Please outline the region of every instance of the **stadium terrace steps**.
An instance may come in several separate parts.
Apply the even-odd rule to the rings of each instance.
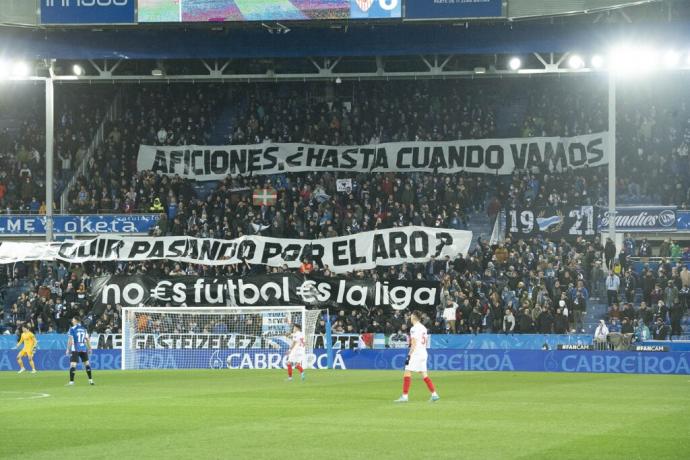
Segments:
[[[468,217],[468,230],[473,231],[473,240],[476,241],[480,236],[482,240],[489,240],[491,237],[493,229],[493,224],[484,210],[480,210],[482,211],[470,213]]]
[[[591,297],[587,307],[586,317],[583,320],[585,328],[585,333],[594,334],[595,331],[600,319],[604,319],[608,312],[608,307],[606,303],[606,299],[602,298],[597,300],[592,300]]]
[[[212,145],[224,145],[228,143],[228,136],[234,131],[235,127],[233,124],[236,120],[239,114],[246,112],[248,103],[246,95],[243,95],[239,101],[233,99],[232,95],[229,91],[225,96],[223,104],[223,110],[215,120],[210,139]]]
[[[496,124],[499,137],[514,137],[520,135],[520,131],[528,109],[528,101],[526,97],[515,95],[515,98],[505,105],[498,108],[496,116]]]
[[[68,207],[69,193],[76,185],[79,176],[85,174],[90,160],[102,145],[109,134],[106,130],[109,124],[117,121],[122,105],[123,91],[119,91],[104,105],[105,109],[103,118],[100,121],[97,129],[90,140],[88,147],[84,155],[80,158],[76,158],[73,166],[71,176],[64,181],[61,188],[56,189],[55,197],[59,197],[60,203],[60,208],[62,212],[67,212]]]

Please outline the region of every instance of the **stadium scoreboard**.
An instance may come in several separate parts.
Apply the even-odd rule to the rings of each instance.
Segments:
[[[40,23],[44,25],[97,25],[181,23],[275,21],[372,20],[446,20],[476,18],[503,17],[505,6],[502,0],[264,0],[260,1],[254,0],[40,0]]]
[[[289,21],[367,19],[381,19],[402,18],[402,0],[271,0],[259,2],[252,0],[214,0],[201,2],[197,0],[139,0],[138,19],[139,23],[164,22],[226,22],[263,21]]]

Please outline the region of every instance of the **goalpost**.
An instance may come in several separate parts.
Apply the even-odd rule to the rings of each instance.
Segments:
[[[306,348],[307,362],[302,364],[306,367],[314,367],[313,347],[316,324],[323,310],[308,310],[303,306],[283,307],[130,307],[122,309],[122,369],[175,368],[179,369],[206,368],[283,368],[291,342],[290,337],[294,324],[300,325],[307,341]]]

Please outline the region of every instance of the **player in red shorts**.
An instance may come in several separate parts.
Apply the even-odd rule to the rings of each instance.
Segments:
[[[418,311],[412,311],[411,318],[412,327],[410,331],[410,348],[405,368],[403,382],[403,392],[401,397],[394,402],[403,403],[408,402],[408,395],[411,382],[411,376],[413,371],[421,374],[431,394],[430,402],[438,401],[440,398],[436,391],[432,380],[428,377],[427,368],[427,361],[428,355],[427,351],[428,341],[429,340],[426,327],[421,322],[421,313]]]

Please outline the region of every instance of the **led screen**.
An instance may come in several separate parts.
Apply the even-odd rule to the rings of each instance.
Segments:
[[[251,21],[325,20],[350,19],[372,19],[401,18],[402,0],[139,0],[138,22],[202,22]]]

